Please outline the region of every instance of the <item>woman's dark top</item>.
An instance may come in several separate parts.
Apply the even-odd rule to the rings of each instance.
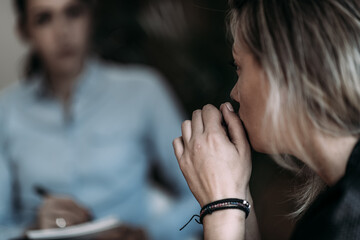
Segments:
[[[356,145],[349,159],[345,175],[336,185],[327,189],[324,193],[319,196],[298,223],[291,239],[295,240],[300,239],[308,239],[345,240],[360,239],[360,140]]]

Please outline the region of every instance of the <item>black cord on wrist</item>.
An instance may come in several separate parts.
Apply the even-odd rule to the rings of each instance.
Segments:
[[[200,222],[202,225],[203,221],[203,220],[206,215],[211,214],[216,211],[228,209],[238,209],[245,212],[247,218],[250,212],[251,205],[245,200],[233,198],[228,198],[230,199],[225,199],[213,202],[206,205],[201,209],[200,214]]]
[[[229,209],[238,209],[245,212],[245,218],[247,218],[250,212],[251,206],[249,202],[245,200],[241,199],[231,198],[227,198],[229,199],[224,199],[216,201],[213,202],[206,205],[201,209],[200,214],[201,215],[194,215],[180,230],[180,231],[184,229],[192,220],[195,217],[199,217],[199,220],[195,219],[196,223],[203,224],[203,220],[205,216],[211,214],[216,211],[224,210]]]

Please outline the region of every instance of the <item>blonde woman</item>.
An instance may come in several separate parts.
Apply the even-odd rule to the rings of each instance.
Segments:
[[[251,158],[250,145],[257,151],[280,156],[289,155],[294,156],[301,161],[292,161],[284,157],[275,157],[281,165],[308,175],[308,185],[299,198],[303,204],[296,213],[302,216],[293,233],[292,239],[360,239],[360,146],[358,142],[360,130],[360,3],[356,0],[327,0],[321,1],[299,0],[231,0],[230,25],[234,39],[233,52],[238,80],[231,93],[231,97],[241,104],[237,115],[229,103],[223,104],[219,110],[210,105],[194,112],[192,121],[185,121],[182,126],[182,137],[174,140],[174,150],[180,166],[190,188],[203,209],[200,216],[204,226],[205,239],[259,239],[254,206],[251,209],[248,203],[252,204],[249,183],[251,172]],[[224,119],[228,132],[221,126]],[[247,140],[244,128],[249,135]],[[222,205],[216,204],[219,199]],[[250,215],[246,218],[250,208]]]

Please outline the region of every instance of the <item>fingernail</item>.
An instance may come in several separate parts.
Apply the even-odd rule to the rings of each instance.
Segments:
[[[227,103],[229,102],[225,103],[227,107],[229,110],[229,111],[234,112],[233,106],[229,103]]]

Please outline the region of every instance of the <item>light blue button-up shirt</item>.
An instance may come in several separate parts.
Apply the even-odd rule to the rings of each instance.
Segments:
[[[179,229],[193,213],[199,212],[199,206],[186,185],[173,153],[171,143],[174,138],[181,135],[180,126],[183,119],[172,97],[156,72],[148,68],[137,66],[115,66],[93,59],[88,61],[75,89],[69,115],[64,113],[63,106],[58,100],[42,94],[41,79],[26,83],[19,83],[0,93],[0,239],[7,239],[21,233],[30,222],[34,222],[37,210],[43,200],[34,191],[34,186],[42,186],[54,195],[69,196],[85,207],[91,210],[96,219],[111,215],[116,216],[122,221],[145,227],[153,239],[184,239],[197,227],[191,226],[179,233]],[[163,177],[177,194],[175,205],[159,216],[152,215],[152,204],[148,199],[149,187],[148,171],[151,165],[158,166]]]

